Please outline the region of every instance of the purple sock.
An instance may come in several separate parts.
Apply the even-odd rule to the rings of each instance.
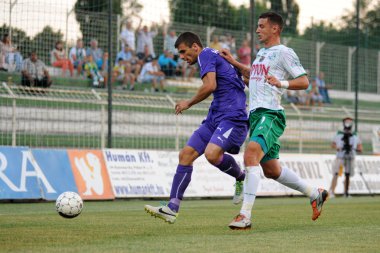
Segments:
[[[245,174],[244,170],[241,170],[239,166],[236,162],[234,158],[230,155],[226,154],[224,154],[221,162],[217,165],[214,165],[218,168],[223,172],[227,174],[232,176],[232,177],[236,178],[237,181],[243,181],[245,178]]]
[[[193,166],[189,166],[179,165],[178,164],[176,172],[174,176],[170,195],[170,201],[168,205],[169,208],[174,211],[179,212],[180,202],[183,198],[184,193],[190,182],[193,168]]]

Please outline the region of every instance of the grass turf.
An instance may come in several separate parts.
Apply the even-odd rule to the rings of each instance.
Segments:
[[[232,231],[227,226],[240,207],[232,205],[230,200],[188,200],[183,202],[181,213],[175,224],[170,225],[159,219],[155,219],[143,211],[143,206],[147,204],[156,205],[159,201],[145,201],[139,200],[96,202],[85,202],[85,207],[81,215],[74,219],[64,219],[55,212],[53,203],[30,203],[26,204],[0,203],[0,252],[373,252],[380,249],[380,202],[378,197],[369,197],[337,198],[329,200],[324,207],[322,216],[315,222],[311,221],[311,209],[307,198],[296,197],[294,198],[258,198],[254,207],[253,228],[249,231]]]

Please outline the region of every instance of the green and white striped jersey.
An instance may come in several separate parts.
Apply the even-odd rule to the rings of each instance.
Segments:
[[[284,91],[284,89],[273,86],[266,82],[265,75],[275,76],[278,80],[283,81],[296,78],[303,75],[306,75],[306,72],[302,66],[297,55],[292,49],[282,45],[278,45],[268,48],[264,48],[260,49],[251,67],[249,85],[249,110],[251,111],[257,108],[265,108],[273,110],[282,110],[281,101],[281,97]]]

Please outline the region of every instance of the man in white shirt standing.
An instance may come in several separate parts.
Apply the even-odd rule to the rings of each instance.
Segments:
[[[132,27],[132,22],[129,20],[127,20],[125,24],[126,24],[125,28],[121,31],[120,36],[120,37],[122,44],[122,50],[124,49],[125,45],[128,45],[134,52],[136,49],[135,35],[135,31]]]
[[[149,53],[154,57],[156,56],[155,53],[154,49],[153,38],[158,34],[157,29],[157,28],[154,24],[153,29],[154,27],[153,31],[149,31],[147,26],[146,25],[138,32],[137,43],[137,55],[141,60],[141,55],[145,54],[144,53],[144,47],[147,46],[149,50]]]
[[[272,12],[267,12],[260,15],[256,32],[259,40],[264,46],[257,54],[256,58],[250,68],[238,62],[227,49],[221,49],[221,55],[242,72],[245,79],[249,81],[249,111],[250,139],[244,154],[244,161],[246,173],[244,184],[244,199],[240,212],[228,226],[233,230],[251,229],[251,214],[262,170],[267,178],[271,178],[288,187],[309,196],[313,211],[312,220],[316,220],[322,212],[322,206],[328,195],[327,191],[323,189],[318,189],[310,186],[289,168],[281,166],[278,160],[280,147],[279,137],[283,134],[286,126],[286,120],[284,109],[281,105],[281,96],[286,89],[295,90],[307,89],[309,83],[306,73],[293,49],[280,44],[280,35],[283,29],[284,21],[279,14]]]

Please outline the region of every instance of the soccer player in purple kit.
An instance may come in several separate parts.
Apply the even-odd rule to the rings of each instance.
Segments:
[[[191,32],[185,32],[180,35],[175,44],[181,59],[192,65],[198,62],[200,69],[200,74],[203,83],[196,93],[191,99],[178,101],[175,107],[175,114],[179,114],[213,94],[213,99],[207,116],[200,126],[192,135],[183,149],[179,152],[179,162],[176,172],[174,176],[168,206],[164,205],[156,207],[145,204],[145,210],[153,216],[160,218],[171,224],[175,222],[177,217],[183,195],[191,180],[191,176],[193,169],[193,162],[204,153],[207,160],[223,172],[236,178],[234,204],[239,204],[242,200],[242,190],[245,173],[238,165],[233,157],[225,152],[233,154],[239,153],[240,147],[244,142],[247,135],[248,127],[247,120],[245,86],[240,73],[230,64],[220,56],[218,51],[210,48],[203,48],[199,36]]]

